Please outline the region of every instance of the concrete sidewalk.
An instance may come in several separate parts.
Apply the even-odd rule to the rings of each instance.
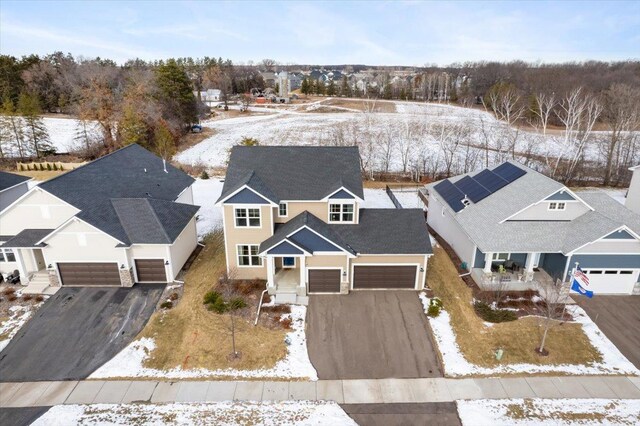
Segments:
[[[322,380],[315,382],[211,381],[92,381],[0,383],[0,407],[31,407],[73,404],[108,403],[117,404],[144,402],[155,403],[237,401],[330,400],[342,404],[449,402],[462,399],[494,399],[536,397],[541,398],[577,398],[640,399],[640,377],[609,376],[576,376],[570,377],[492,378],[469,378],[461,379],[439,378],[411,379],[347,380]]]

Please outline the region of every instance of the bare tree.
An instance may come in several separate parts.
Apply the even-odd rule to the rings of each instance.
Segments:
[[[551,280],[541,280],[538,284],[538,289],[542,297],[534,300],[535,311],[533,314],[538,316],[540,320],[542,331],[541,340],[538,348],[534,348],[539,355],[547,355],[546,345],[548,334],[551,328],[560,324],[563,319],[568,291],[568,289],[560,283],[556,284]]]
[[[529,109],[537,118],[541,125],[543,131],[543,135],[546,135],[549,119],[557,103],[555,96],[555,93],[548,94],[548,93],[541,92],[535,95],[535,107]]]

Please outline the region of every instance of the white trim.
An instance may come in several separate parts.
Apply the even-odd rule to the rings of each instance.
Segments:
[[[547,211],[565,211],[567,203],[564,201],[545,201],[548,203],[547,207]],[[552,208],[552,205],[554,205],[554,208]],[[562,208],[560,208],[561,206],[562,204]]]
[[[552,193],[543,197],[542,199],[532,203],[520,210],[516,212],[504,219],[497,223],[501,224],[505,222],[516,216],[529,208],[544,202],[550,202],[546,199],[561,191],[567,192],[575,198],[575,200],[580,202],[587,207],[591,212],[596,210],[588,204],[578,196],[572,191],[566,187],[563,188],[556,190]]]
[[[286,238],[290,237],[298,232],[303,229],[306,229],[328,242],[339,250],[339,252],[343,252],[347,254],[351,258],[357,257],[345,249],[339,246],[334,242],[329,239],[318,232],[314,230],[307,225],[304,225],[287,235]],[[314,253],[314,255],[324,253],[322,252]],[[328,253],[334,253],[332,252],[325,252]]]
[[[344,267],[327,266],[329,267],[312,267],[306,267],[305,285],[307,294],[339,294],[342,292],[340,290],[343,282],[347,283],[349,277],[347,276],[347,280],[343,281]],[[339,282],[340,286],[339,287],[338,292],[309,292],[309,270],[340,270],[339,277]]]
[[[284,218],[289,217],[289,207],[288,202],[284,201],[281,201],[278,206],[277,209],[277,217],[280,218]],[[280,206],[283,205],[285,206],[286,213],[285,215],[281,215],[280,212]]]
[[[260,205],[241,205],[244,207],[238,207],[238,205],[232,205],[233,212],[234,218],[234,222],[233,224],[235,229],[257,229],[262,228],[262,213]],[[245,226],[237,226],[237,210],[245,210],[247,216],[245,217],[247,225]],[[258,214],[259,226],[251,226],[250,221],[249,210],[258,210],[259,216]]]
[[[302,256],[281,256],[282,260],[282,268],[285,269],[296,269],[297,262],[296,258]],[[285,265],[284,260],[286,258],[292,258],[294,262],[293,265]]]
[[[257,191],[246,184],[244,184],[239,188],[228,195],[224,198],[215,203],[216,206],[220,206],[226,202],[226,200],[227,200],[235,195],[245,189],[247,189],[251,191],[266,201],[266,204],[268,204],[272,206],[278,206],[271,200],[270,200],[262,194],[261,194]]]
[[[255,257],[251,253],[251,247],[254,246],[259,249],[259,244],[247,243],[249,244],[236,244],[236,250],[235,254],[236,258],[236,268],[259,268],[264,267],[264,259],[257,252],[255,256],[260,259],[260,265],[253,265],[251,262],[251,257]],[[240,265],[239,258],[240,257],[239,250],[239,246],[249,246],[249,265]]]
[[[388,287],[375,289],[355,289],[354,286],[355,279],[355,275],[354,271],[356,266],[416,266],[414,289],[405,289],[406,290],[420,290],[419,285],[420,263],[357,263],[351,262],[351,275],[350,290],[361,290],[365,291],[378,290],[387,290],[391,289],[396,290],[403,290],[403,289],[389,288]],[[426,268],[425,273],[426,275]]]
[[[335,202],[328,201],[327,206],[327,214],[328,224],[356,224],[356,212],[357,214],[356,204],[355,200],[339,200],[341,201]],[[331,221],[331,205],[341,205],[339,214],[341,219],[343,214],[350,214],[343,212],[343,207],[341,206],[348,205],[353,205],[352,217],[352,221],[345,221],[341,220],[337,221]],[[334,211],[333,214],[337,214]]]
[[[311,253],[299,246],[294,243],[287,238],[284,238],[272,246],[266,249],[258,254],[264,256],[268,256],[281,257],[286,255],[278,254],[268,254],[268,251],[276,247],[285,242],[287,242],[303,252],[303,254],[291,255],[290,254],[285,256],[299,256],[312,255]]]
[[[321,201],[328,201],[332,195],[333,195],[343,190],[348,193],[354,197],[354,199],[364,202],[364,199],[361,198],[356,195],[345,187],[341,185],[341,187],[324,197]],[[344,199],[339,199],[342,200]]]
[[[223,235],[225,247],[225,252],[226,272],[227,276],[229,275],[230,271],[229,260],[229,256],[230,248],[228,245],[227,237],[226,224],[226,212],[223,206],[222,208],[223,232]],[[196,228],[196,236],[197,234],[197,226]]]

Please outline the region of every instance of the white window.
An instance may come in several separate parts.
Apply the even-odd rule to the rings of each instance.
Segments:
[[[235,208],[235,227],[261,227],[260,208]]]
[[[283,203],[285,202],[279,204],[278,216],[280,217],[284,217],[288,216],[288,212],[287,203]]]
[[[258,255],[259,245],[237,245],[238,259],[238,266],[244,267],[257,266],[262,266],[262,259]]]
[[[329,204],[329,222],[354,222],[354,204]]]
[[[0,249],[0,262],[15,262],[16,260],[15,255],[12,249],[7,248],[5,249]]]
[[[565,210],[566,206],[566,203],[564,202],[551,202],[550,201],[548,210]]]
[[[508,253],[493,253],[492,260],[497,261],[505,261],[510,258],[509,257],[510,254]]]

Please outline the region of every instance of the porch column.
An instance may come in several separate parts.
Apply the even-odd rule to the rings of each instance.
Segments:
[[[489,273],[491,272],[491,267],[493,254],[492,252],[489,252],[485,253],[485,264],[483,270],[484,272]]]
[[[299,285],[302,289],[306,289],[306,257],[302,255],[299,259],[300,267],[300,280]]]
[[[24,261],[22,253],[22,249],[13,249],[13,252],[16,258],[19,273],[20,273],[21,284],[25,285],[29,283],[29,277],[27,273],[26,269],[24,265]],[[11,274],[14,271],[10,271]]]
[[[534,266],[534,261],[536,254],[537,253],[527,253],[526,263],[525,268],[526,272],[533,272]]]
[[[268,287],[272,287],[275,288],[275,273],[274,260],[273,256],[266,256],[267,266],[267,273]]]

